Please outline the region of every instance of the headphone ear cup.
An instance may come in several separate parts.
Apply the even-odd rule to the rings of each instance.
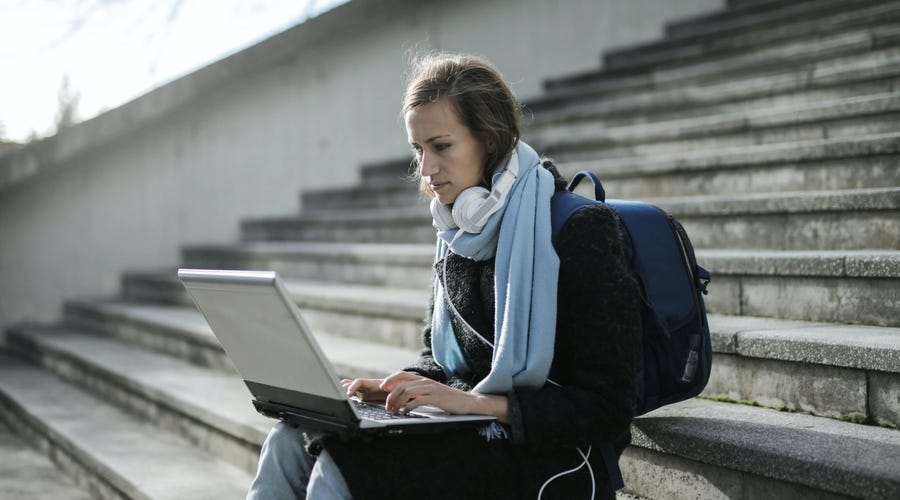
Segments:
[[[483,228],[483,225],[478,225],[471,219],[482,207],[483,202],[490,197],[491,192],[483,187],[476,186],[466,189],[458,195],[453,205],[452,212],[452,218],[456,225],[463,231],[473,234],[479,234]]]
[[[433,226],[440,231],[446,231],[458,228],[453,219],[452,213],[449,207],[439,202],[436,198],[432,198],[430,205],[430,209],[433,220]]]

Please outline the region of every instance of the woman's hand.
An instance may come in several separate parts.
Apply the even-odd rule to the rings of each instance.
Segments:
[[[508,401],[505,396],[491,395],[462,391],[424,377],[419,377],[412,380],[405,376],[410,374],[401,372],[384,379],[380,385],[381,392],[387,393],[385,403],[386,411],[408,413],[418,407],[426,405],[433,406],[452,414],[468,414],[491,415],[497,417],[501,423],[508,423]]]
[[[340,382],[347,392],[348,398],[355,395],[364,401],[384,401],[390,391],[382,388],[383,382],[387,380],[404,381],[415,380],[424,378],[422,376],[408,372],[401,371],[393,374],[386,379],[363,379],[361,378],[352,380],[344,379]]]

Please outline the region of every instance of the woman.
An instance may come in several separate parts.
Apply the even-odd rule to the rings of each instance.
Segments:
[[[388,411],[407,412],[426,404],[454,413],[494,415],[498,423],[476,430],[461,430],[439,434],[344,442],[328,436],[310,436],[285,424],[277,424],[264,445],[257,475],[247,498],[389,498],[613,498],[605,463],[593,445],[611,442],[619,455],[629,442],[635,390],[635,360],[640,323],[638,285],[625,265],[616,216],[602,204],[580,210],[565,223],[554,246],[550,237],[550,197],[566,184],[549,161],[542,162],[533,149],[520,140],[520,107],[496,70],[484,60],[470,56],[436,54],[423,57],[413,65],[404,101],[403,114],[410,145],[414,149],[422,190],[432,197],[431,207],[438,233],[432,305],[423,334],[424,349],[414,364],[386,378],[343,380],[348,395],[384,400]]]

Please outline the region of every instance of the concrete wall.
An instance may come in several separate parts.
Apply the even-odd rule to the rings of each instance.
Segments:
[[[545,77],[598,68],[602,50],[660,37],[665,21],[721,7],[722,0],[465,0],[450,2],[403,0],[357,0],[158,89],[134,101],[46,140],[0,158],[0,328],[24,320],[57,320],[64,299],[115,294],[122,271],[177,266],[181,244],[236,241],[240,218],[296,212],[300,190],[355,183],[357,168],[363,163],[400,157],[408,152],[398,112],[407,50],[435,48],[484,54],[499,67],[521,100],[538,95]]]

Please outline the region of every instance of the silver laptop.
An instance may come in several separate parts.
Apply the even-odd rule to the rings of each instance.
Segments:
[[[254,397],[253,404],[264,415],[347,436],[366,434],[397,434],[441,432],[453,428],[486,424],[495,417],[476,415],[451,415],[434,408],[420,408],[407,416],[390,414],[380,405],[362,402],[354,398],[348,398],[332,365],[323,353],[313,334],[277,274],[270,271],[246,271],[179,269],[178,276]]]

